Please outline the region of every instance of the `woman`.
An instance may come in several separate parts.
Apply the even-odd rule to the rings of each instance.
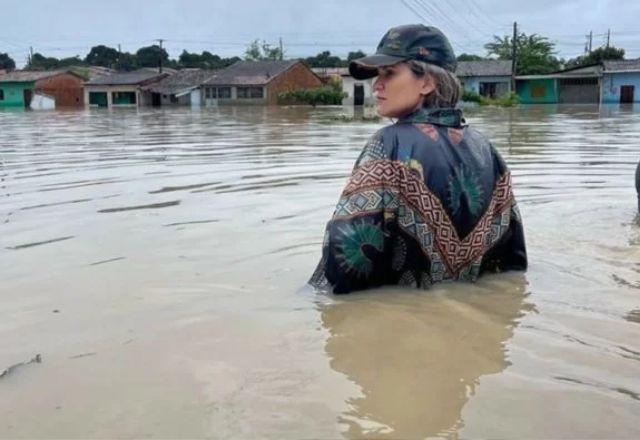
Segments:
[[[330,286],[333,293],[343,293],[389,284],[407,285],[424,288],[445,280],[475,280],[484,271],[525,270],[527,265],[523,227],[512,191],[510,174],[500,155],[483,135],[466,125],[460,110],[455,108],[460,94],[460,84],[455,75],[456,59],[448,40],[438,29],[421,25],[407,25],[390,29],[379,43],[376,54],[352,61],[349,67],[351,75],[357,79],[377,78],[374,84],[378,112],[382,117],[397,118],[397,122],[380,130],[369,139],[356,162],[352,173],[326,229],[321,260],[310,281],[316,287]]]

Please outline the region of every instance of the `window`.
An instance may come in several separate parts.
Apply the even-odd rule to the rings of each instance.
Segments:
[[[590,78],[586,77],[588,78],[565,78],[560,80],[560,84],[564,86],[573,85],[597,85],[598,81],[597,78]]]
[[[262,87],[237,87],[237,97],[240,98],[258,99],[263,98],[263,91]]]
[[[112,100],[113,104],[117,105],[121,105],[136,104],[136,92],[112,92]]]
[[[231,88],[229,87],[221,87],[217,88],[217,95],[218,99],[230,99],[231,97]]]
[[[245,98],[249,98],[249,88],[247,87],[238,87],[237,90],[237,98],[240,99]]]
[[[262,99],[263,97],[263,88],[261,87],[251,87],[250,90],[250,96],[251,98],[255,98]]]
[[[3,100],[4,100],[4,90],[2,89],[0,89],[0,101]]]
[[[544,98],[546,94],[546,86],[544,85],[536,85],[531,88],[531,97],[536,98]]]

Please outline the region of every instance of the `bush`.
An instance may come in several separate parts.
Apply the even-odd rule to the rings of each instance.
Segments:
[[[471,91],[464,91],[463,93],[462,100],[466,102],[475,102],[481,105],[492,105],[496,106],[509,107],[517,105],[520,103],[520,99],[515,92],[511,92],[507,95],[500,98],[493,99],[482,96],[475,92]]]
[[[314,106],[319,105],[342,105],[342,100],[346,95],[345,93],[332,87],[322,87],[320,88],[298,90],[280,93],[278,96],[278,103],[282,105],[294,105],[305,104]]]
[[[462,97],[462,101],[467,102],[472,102],[481,103],[483,97],[477,93],[472,91],[468,91],[466,89],[463,93]]]

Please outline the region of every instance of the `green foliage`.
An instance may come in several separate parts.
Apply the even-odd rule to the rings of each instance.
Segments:
[[[319,105],[342,105],[342,99],[347,95],[340,90],[337,90],[331,87],[322,87],[320,88],[298,90],[280,93],[278,96],[278,103],[284,105],[294,105],[305,104],[314,106]]]
[[[278,60],[282,60],[284,57],[284,53],[280,49],[280,47],[272,47],[263,40],[261,44],[260,41],[256,39],[248,46],[245,52],[245,60],[260,61],[269,60],[273,61]]]
[[[462,96],[462,101],[467,102],[474,102],[479,104],[482,101],[483,97],[477,93],[472,91],[470,91],[464,90]]]
[[[89,53],[86,56],[84,60],[86,64],[93,66],[100,66],[108,68],[114,68],[117,66],[119,58],[119,53],[116,49],[103,45],[99,45],[91,48]]]
[[[9,71],[14,70],[16,66],[14,60],[6,53],[0,53],[0,69],[5,69]]]
[[[305,60],[309,66],[314,67],[344,67],[348,65],[347,61],[341,59],[340,57],[331,55],[330,51],[323,51],[316,55],[317,56],[307,57]]]
[[[180,68],[190,68],[213,69],[219,69],[224,68],[240,60],[238,57],[226,58],[222,58],[219,56],[207,51],[203,51],[201,54],[193,53],[183,50],[183,51],[178,60],[178,64]]]
[[[462,53],[457,57],[457,61],[477,61],[486,60],[487,58],[478,55]]]
[[[330,88],[339,92],[342,92],[342,78],[337,76],[332,76],[329,80],[327,84]]]
[[[541,74],[545,74],[560,70],[561,66],[560,60],[555,57],[555,48],[554,44],[544,37],[534,34],[528,35],[524,33],[520,33],[517,37],[516,41],[517,57],[516,74],[520,75]],[[513,38],[508,36],[500,37],[494,35],[494,40],[484,46],[489,55],[493,55],[502,60],[509,60],[512,58]]]
[[[39,53],[35,53],[31,58],[31,60],[27,63],[26,68],[28,70],[49,70],[58,68],[60,60],[56,58],[52,57],[46,57]]]
[[[485,97],[475,92],[471,91],[463,91],[462,101],[467,102],[474,102],[480,105],[485,106],[492,106],[511,107],[519,104],[520,100],[515,92],[511,92],[503,97],[494,99]]]
[[[150,45],[152,46],[143,47],[138,50],[135,55],[136,63],[137,67],[158,67],[161,60],[163,66],[169,66],[169,56],[166,50],[157,45]]]
[[[570,68],[591,65],[600,63],[605,60],[623,60],[625,55],[625,50],[621,48],[617,48],[612,46],[607,47],[600,47],[594,50],[589,54],[577,57],[568,61],[565,67]]]

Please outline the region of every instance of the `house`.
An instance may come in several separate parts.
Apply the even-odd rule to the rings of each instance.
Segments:
[[[473,92],[489,98],[499,98],[511,92],[512,60],[479,60],[477,61],[459,61],[455,72],[460,81],[464,91]]]
[[[323,85],[321,80],[302,60],[283,60],[281,61],[239,61],[228,67],[217,72],[215,76],[203,82],[202,87],[205,105],[230,104],[258,104],[275,105],[278,101],[278,94],[284,92],[303,89],[319,88]]]
[[[601,95],[603,103],[635,103],[640,102],[640,58],[633,60],[619,60],[603,61],[602,79],[601,83],[602,89]]]
[[[364,80],[357,80],[350,75],[348,71],[342,75],[342,90],[346,95],[342,101],[342,105],[349,106],[356,106],[371,105],[375,104],[375,98],[373,95],[373,84],[376,78],[371,78]]]
[[[152,104],[151,99],[151,94],[144,92],[143,87],[159,81],[168,76],[168,73],[159,73],[154,70],[139,70],[137,71],[116,73],[104,76],[100,76],[90,80],[84,84],[84,100],[87,107],[134,107]]]
[[[328,84],[333,78],[341,79],[344,75],[348,75],[348,67],[316,67],[311,69],[314,73],[320,77],[324,84]]]
[[[629,103],[640,102],[640,97],[636,90],[640,85],[640,59],[633,60],[607,60],[596,64],[571,68],[545,75],[536,75],[516,76],[517,92],[522,103],[588,103],[592,104],[605,103]]]
[[[168,105],[183,105],[200,106],[202,103],[200,86],[206,81],[216,75],[216,71],[211,70],[193,69],[183,69],[158,81],[140,88],[146,95],[145,100],[155,106]]]
[[[0,76],[0,107],[22,107],[36,109],[46,109],[60,107],[75,107],[83,105],[83,83],[86,79],[79,74],[66,70],[56,71],[13,71]]]

